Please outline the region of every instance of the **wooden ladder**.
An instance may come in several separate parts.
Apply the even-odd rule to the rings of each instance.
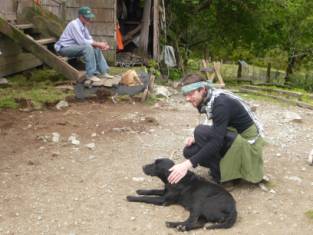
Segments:
[[[83,80],[84,74],[79,71],[75,68],[69,64],[67,62],[64,58],[59,56],[55,54],[47,48],[47,44],[51,44],[56,42],[56,38],[50,37],[52,38],[45,38],[36,40],[31,36],[23,31],[35,27],[31,24],[25,24],[15,25],[7,22],[4,18],[0,17],[0,32],[7,36],[20,46],[25,50],[31,53],[42,61],[46,64],[65,76],[66,78],[77,81]]]

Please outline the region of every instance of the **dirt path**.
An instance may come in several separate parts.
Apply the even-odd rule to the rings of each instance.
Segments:
[[[162,102],[153,107],[140,104],[122,103],[118,104],[89,102],[71,104],[69,108],[63,111],[52,110],[26,113],[12,111],[0,112],[0,234],[63,234],[67,235],[96,234],[180,234],[174,230],[165,227],[165,221],[184,220],[188,214],[184,209],[178,206],[163,207],[125,202],[125,197],[139,188],[158,188],[162,184],[156,179],[144,176],[140,166],[160,156],[170,156],[177,162],[182,161],[181,152],[185,138],[191,133],[193,127],[198,123],[199,117],[193,108],[186,104],[178,97],[174,97],[167,101]],[[196,230],[186,234],[293,234],[310,235],[313,230],[313,221],[308,219],[304,213],[309,210],[313,210],[313,167],[305,163],[309,152],[313,147],[313,111],[260,101],[253,101],[258,106],[257,112],[265,127],[268,143],[264,156],[266,173],[271,179],[269,191],[264,191],[258,186],[247,184],[240,184],[232,192],[237,202],[239,217],[234,227],[228,230],[209,231]],[[301,114],[302,123],[288,121],[284,118],[289,111]],[[80,145],[69,144],[68,139],[75,132]],[[53,131],[60,134],[60,139],[57,143],[51,140]],[[207,178],[207,170],[200,168],[195,171]]]

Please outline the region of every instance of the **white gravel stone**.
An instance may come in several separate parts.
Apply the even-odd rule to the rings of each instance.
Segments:
[[[96,146],[95,143],[89,143],[85,145],[87,148],[92,150],[95,149]]]
[[[78,140],[76,135],[74,134],[72,134],[68,139],[69,142],[74,145],[79,145],[80,143],[80,141]]]
[[[144,178],[142,177],[132,177],[132,180],[136,182],[143,182],[144,180]]]
[[[61,140],[60,139],[61,135],[57,132],[53,132],[52,135],[52,142],[57,143]]]

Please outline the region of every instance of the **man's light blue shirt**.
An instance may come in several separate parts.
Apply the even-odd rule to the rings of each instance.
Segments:
[[[60,38],[55,44],[54,46],[56,51],[59,52],[62,47],[66,47],[74,45],[92,44],[94,42],[86,26],[83,25],[79,18],[76,19],[71,21],[66,27]]]

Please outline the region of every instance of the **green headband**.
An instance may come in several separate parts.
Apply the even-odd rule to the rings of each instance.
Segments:
[[[186,85],[181,88],[181,90],[183,94],[184,95],[185,95],[191,92],[200,88],[212,88],[212,86],[211,82],[207,81],[202,81],[194,83],[193,83]]]

